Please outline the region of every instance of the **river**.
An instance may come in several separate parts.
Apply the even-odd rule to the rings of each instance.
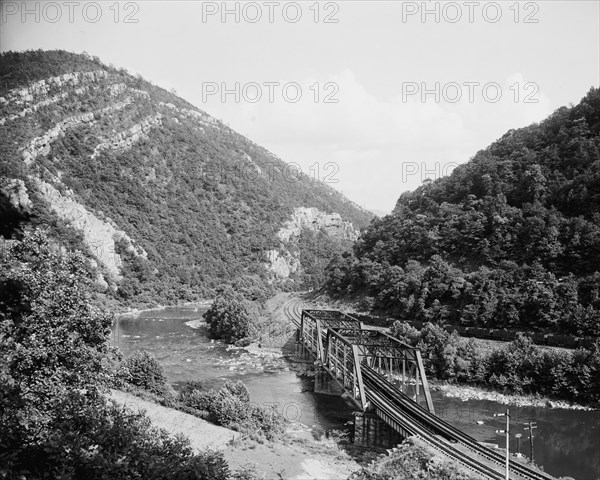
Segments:
[[[203,307],[188,306],[143,312],[137,317],[122,317],[113,327],[113,341],[127,355],[137,350],[145,350],[153,354],[163,366],[169,382],[175,387],[187,380],[203,380],[210,386],[218,388],[225,379],[241,380],[247,385],[253,402],[274,406],[290,420],[296,420],[310,427],[316,437],[331,429],[344,430],[350,428],[347,423],[352,420],[353,404],[343,398],[312,393],[313,379],[295,373],[302,365],[302,361],[289,352],[283,357],[272,355],[257,355],[242,349],[233,348],[208,339],[206,329],[199,320],[204,312]],[[600,412],[538,407],[511,407],[511,452],[517,449],[516,433],[522,433],[519,447],[522,454],[530,455],[528,435],[524,430],[524,422],[535,421],[538,428],[534,430],[534,452],[536,463],[555,476],[570,476],[577,480],[600,480]],[[431,391],[437,414],[478,440],[504,447],[504,435],[495,434],[495,429],[504,429],[503,418],[493,418],[493,413],[505,411],[506,406],[490,401],[479,400],[466,402],[443,396],[440,392]]]

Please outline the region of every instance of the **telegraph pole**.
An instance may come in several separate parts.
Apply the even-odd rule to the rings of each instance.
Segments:
[[[496,430],[496,433],[506,433],[506,447],[505,470],[505,480],[510,480],[509,473],[509,458],[510,436],[510,412],[508,408],[505,413],[495,413],[494,415],[495,417],[506,416],[506,430]]]
[[[531,462],[534,463],[534,451],[533,440],[534,436],[533,433],[533,429],[537,428],[537,426],[535,422],[530,421],[526,423],[525,422],[526,428],[523,430],[527,430],[529,431],[529,435],[531,458]]]

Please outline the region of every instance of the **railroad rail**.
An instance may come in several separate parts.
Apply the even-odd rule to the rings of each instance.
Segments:
[[[458,461],[472,472],[494,480],[504,480],[505,455],[480,444],[473,438],[436,416],[434,410],[419,350],[396,339],[380,329],[366,326],[358,318],[333,310],[314,310],[302,309],[302,302],[294,301],[285,305],[284,310],[299,329],[298,340],[313,356],[318,364],[342,387],[361,411],[374,411],[378,417],[403,436],[415,436],[422,439],[439,452]],[[509,463],[510,478],[532,480],[554,480],[552,476],[511,459]]]

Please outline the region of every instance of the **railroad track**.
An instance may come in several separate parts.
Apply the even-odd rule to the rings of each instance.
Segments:
[[[368,399],[383,414],[413,435],[419,437],[441,453],[456,460],[473,472],[487,478],[494,480],[504,480],[505,456],[480,444],[473,438],[434,415],[416,403],[389,383],[384,377],[367,365],[362,364],[361,369],[365,386],[365,393]],[[556,480],[552,476],[540,471],[534,470],[511,459],[509,463],[510,467],[510,478],[514,479],[537,480]],[[284,314],[299,328],[304,303],[298,299],[292,299],[284,305]]]
[[[284,304],[283,308],[285,313],[292,321],[297,327],[300,327],[300,321],[304,304],[305,303],[301,300],[295,298]]]
[[[468,450],[473,454],[488,461],[503,467],[505,463],[505,456],[480,444],[473,438],[429,412],[389,384],[382,376],[366,365],[362,365],[363,379],[365,383],[367,397],[372,399],[374,405],[395,421],[413,431],[414,435],[421,437],[435,448],[458,460],[470,469],[494,479],[504,479],[504,475],[483,462],[476,459],[453,446],[451,442],[455,442]],[[555,480],[552,476],[540,471],[534,470],[510,459],[511,479],[515,477],[534,480]],[[406,415],[400,416],[399,411]]]
[[[481,475],[485,478],[495,480],[504,480],[504,475],[495,469],[484,463],[473,458],[459,450],[443,439],[430,432],[427,428],[423,427],[419,422],[409,417],[401,417],[396,410],[390,406],[384,395],[378,392],[376,384],[372,384],[370,379],[365,376],[363,380],[365,383],[367,397],[376,407],[381,412],[410,432],[412,436],[420,438],[440,453],[457,461],[474,473]]]

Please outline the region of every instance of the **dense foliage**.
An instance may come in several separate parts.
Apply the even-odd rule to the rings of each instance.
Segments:
[[[111,318],[89,306],[90,276],[86,262],[80,254],[69,253],[52,246],[43,233],[26,233],[22,241],[10,243],[0,259],[0,396],[0,471],[2,478],[13,479],[107,479],[126,479],[130,478],[224,480],[230,478],[229,469],[221,454],[208,452],[195,455],[187,440],[170,437],[166,432],[153,428],[147,418],[109,402],[105,398],[116,356],[109,345]]]
[[[455,332],[449,333],[439,326],[429,323],[419,331],[400,321],[396,321],[392,328],[392,335],[420,349],[423,357],[427,375],[439,379],[490,387],[507,393],[526,394],[536,394],[580,403],[595,404],[600,403],[600,340],[590,349],[581,348],[573,351],[543,348],[534,345],[529,337],[520,334],[515,341],[492,348],[482,346],[474,340],[461,338]]]
[[[456,168],[450,176],[426,183],[415,191],[401,195],[392,214],[373,222],[354,247],[354,252],[336,256],[329,266],[326,286],[331,293],[339,295],[362,293],[367,297],[368,308],[402,318],[485,327],[528,329],[583,335],[600,335],[600,140],[600,89],[592,89],[577,106],[561,108],[543,122],[509,132],[467,163]]]
[[[33,176],[55,185],[64,194],[69,188],[74,198],[101,219],[110,219],[149,253],[147,259],[130,254],[119,245],[117,253],[124,259],[123,279],[118,294],[123,301],[158,301],[162,303],[193,299],[211,293],[211,289],[225,282],[243,283],[251,299],[266,297],[269,291],[266,251],[286,248],[275,235],[296,207],[315,207],[325,212],[337,212],[357,226],[365,226],[372,217],[329,186],[297,171],[275,156],[178,97],[122,70],[104,64],[96,58],[59,51],[4,52],[0,57],[0,97],[7,97],[10,89],[27,87],[28,83],[71,72],[107,71],[108,79],[97,79],[89,88],[53,87],[46,97],[67,95],[23,116],[17,114],[31,103],[0,104],[0,117],[18,116],[0,125],[0,178],[23,179],[33,201],[30,222],[49,225],[51,235],[65,243],[77,240],[39,194]],[[339,241],[326,235],[319,239],[320,249],[311,238],[293,245],[301,247],[307,267],[292,274],[288,288],[302,288],[319,280],[331,249],[339,249]],[[65,133],[50,144],[50,153],[39,155],[29,167],[21,159],[21,149],[34,138],[42,136],[59,122],[73,116],[96,111],[94,121],[69,127]],[[100,141],[130,129],[154,114],[162,114],[160,123],[128,149],[116,150],[105,149],[92,159],[92,153]],[[122,108],[109,112],[104,110],[126,101],[133,95],[135,99]],[[175,107],[189,112],[175,114]],[[127,90],[114,89],[119,85],[127,86]],[[135,92],[146,91],[147,96]]]
[[[431,480],[471,480],[476,478],[458,464],[436,454],[421,441],[415,438],[411,438],[398,447],[397,451],[354,474],[349,479],[354,480],[412,480],[416,479]]]
[[[234,343],[245,339],[249,339],[254,333],[256,321],[256,315],[255,306],[251,305],[243,296],[239,294],[230,287],[226,286],[220,290],[208,311],[204,314],[204,318],[209,326],[209,335],[215,339],[221,339],[228,343]]]
[[[179,393],[179,400],[185,405],[198,411],[208,413],[208,419],[222,426],[236,430],[257,438],[263,437],[271,440],[284,432],[285,421],[275,408],[262,407],[251,402],[247,387],[240,381],[236,382],[226,381],[223,387],[218,391],[211,389],[206,389],[201,382],[186,382]]]
[[[136,352],[125,360],[120,367],[117,373],[121,380],[135,386],[157,394],[164,393],[167,386],[166,377],[163,369],[159,362],[148,352],[144,351],[140,352]]]

